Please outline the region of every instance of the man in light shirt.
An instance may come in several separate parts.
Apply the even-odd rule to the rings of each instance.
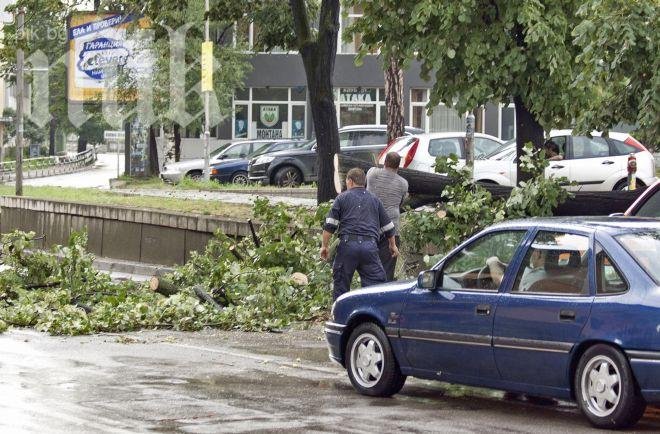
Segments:
[[[408,183],[404,178],[397,174],[400,164],[401,159],[400,155],[395,152],[391,152],[386,155],[384,168],[372,167],[367,173],[367,190],[376,196],[383,204],[388,216],[394,224],[395,230],[395,241],[398,248],[400,245],[400,208],[408,193]],[[378,246],[379,248],[379,256],[387,277],[387,281],[393,281],[397,258],[391,255],[387,238],[381,235]]]

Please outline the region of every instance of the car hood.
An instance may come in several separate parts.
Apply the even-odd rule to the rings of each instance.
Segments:
[[[172,170],[175,171],[180,171],[194,169],[200,169],[204,167],[204,159],[194,159],[192,160],[188,160],[177,162],[171,163],[167,163],[165,166],[168,171]]]
[[[379,294],[388,294],[398,292],[405,292],[412,288],[416,284],[416,280],[409,280],[403,281],[392,282],[375,285],[360,289],[353,290],[345,294],[338,298],[338,301],[365,296],[371,296]]]

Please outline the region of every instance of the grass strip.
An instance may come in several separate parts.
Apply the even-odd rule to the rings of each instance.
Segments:
[[[112,206],[123,206],[208,215],[238,219],[253,218],[252,205],[248,204],[236,204],[217,201],[142,196],[124,195],[93,189],[84,189],[57,187],[35,187],[25,186],[24,191],[24,197],[85,204]],[[7,196],[13,196],[15,191],[14,187],[9,185],[0,185],[0,195]]]

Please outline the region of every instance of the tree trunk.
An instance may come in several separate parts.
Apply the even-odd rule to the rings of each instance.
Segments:
[[[642,194],[643,188],[631,191],[585,192],[575,192],[573,197],[568,199],[554,210],[554,216],[589,216],[606,215],[624,211]],[[408,169],[399,169],[398,174],[408,181],[410,196],[406,204],[413,208],[446,201],[442,194],[444,188],[454,182],[450,177],[437,174]],[[347,171],[353,167],[359,167],[366,171],[375,164],[366,161],[353,158],[347,156],[339,155],[337,164],[338,178],[343,179]],[[510,196],[512,188],[493,184],[480,184],[495,197],[506,198]]]
[[[173,127],[174,137],[174,156],[175,162],[179,162],[180,161],[181,153],[181,135],[180,126],[178,123],[174,123]]]
[[[397,138],[404,135],[404,114],[403,91],[403,71],[401,67],[401,62],[393,56],[391,56],[386,66],[384,75],[385,85],[385,96],[387,115],[387,129],[388,143]]]
[[[51,117],[49,124],[49,156],[54,156],[56,152],[55,153],[56,143],[56,136],[57,120],[53,117]]]
[[[317,170],[318,176],[317,201],[321,203],[333,199],[336,195],[333,179],[334,174],[333,161],[334,155],[339,152],[339,138],[332,80],[337,46],[339,23],[339,0],[322,0],[319,18],[318,35],[314,37],[307,14],[304,0],[290,0],[290,5],[293,17],[295,32],[306,75],[313,121],[317,142]]]
[[[526,143],[531,142],[535,148],[540,148],[544,140],[544,132],[543,128],[538,122],[533,114],[528,109],[520,96],[514,96],[516,123],[516,140],[517,156],[523,155],[523,148]],[[517,178],[519,183],[526,180],[530,179],[530,175],[522,171],[520,167],[520,161],[518,158],[517,169]]]
[[[156,140],[156,130],[154,126],[149,126],[149,145],[148,160],[149,176],[159,176],[160,172],[158,157],[158,148]]]

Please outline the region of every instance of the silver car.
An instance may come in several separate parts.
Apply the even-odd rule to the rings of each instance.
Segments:
[[[244,140],[219,147],[210,154],[209,166],[223,161],[227,161],[231,159],[238,159],[245,158],[249,155],[270,144],[280,140]],[[193,179],[200,179],[203,177],[204,163],[204,158],[165,164],[160,176],[166,182],[176,183],[180,182],[184,177],[189,177]]]

